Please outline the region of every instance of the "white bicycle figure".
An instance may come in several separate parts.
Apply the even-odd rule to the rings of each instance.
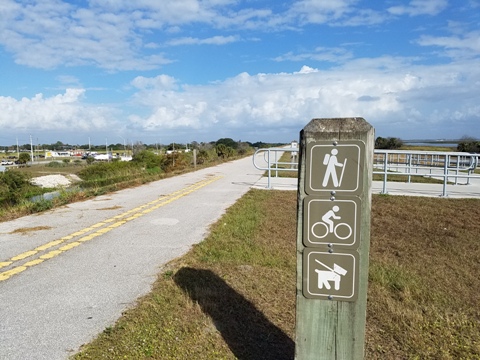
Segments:
[[[333,233],[338,239],[343,240],[348,239],[352,234],[352,230],[351,226],[346,223],[337,223],[333,229]],[[321,221],[313,224],[311,229],[312,235],[319,239],[325,238],[330,232],[329,226],[325,222]]]

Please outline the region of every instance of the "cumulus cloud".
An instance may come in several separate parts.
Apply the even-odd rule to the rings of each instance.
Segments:
[[[313,60],[316,61],[322,61],[334,63],[343,63],[349,59],[353,58],[353,54],[349,51],[343,48],[336,47],[336,48],[317,47],[311,52],[297,53],[289,52],[285,54],[278,56],[274,60],[279,62],[286,61],[299,61],[301,62]]]
[[[6,97],[0,96],[0,128],[8,128],[11,132],[16,130],[21,131],[35,131],[62,130],[68,132],[75,132],[103,130],[110,128],[115,124],[112,120],[113,110],[100,106],[89,106],[82,103],[82,99],[85,93],[85,89],[76,89],[72,88],[66,90],[65,93],[56,95],[51,97],[44,97],[43,94],[38,94],[31,98],[23,98],[19,100],[11,97]]]
[[[396,15],[402,15],[406,14],[410,16],[429,15],[436,15],[445,9],[448,5],[448,0],[413,0],[407,5],[398,6],[390,7],[388,10],[391,14]]]
[[[273,127],[301,129],[312,117],[338,117],[361,116],[381,128],[386,126],[395,127],[395,122],[405,131],[404,123],[408,122],[413,127],[424,127],[428,124],[448,123],[459,117],[470,123],[479,121],[480,115],[474,113],[478,106],[473,95],[465,94],[464,88],[480,80],[480,70],[469,71],[465,64],[441,65],[434,67],[406,66],[405,59],[386,58],[380,59],[362,59],[332,71],[324,71],[305,66],[298,72],[253,75],[243,73],[222,82],[201,86],[181,86],[181,91],[176,91],[153,78],[150,86],[141,88],[134,100],[150,108],[150,114],[144,117],[131,116],[132,127],[145,131],[181,130],[188,127],[203,131],[215,131],[219,126],[235,134],[235,129],[242,128],[263,131]],[[177,82],[170,78],[169,83]]]
[[[52,69],[62,66],[94,66],[111,71],[158,69],[175,61],[159,50],[178,45],[224,45],[240,41],[240,36],[221,34],[204,38],[188,36],[170,37],[182,32],[183,27],[192,24],[203,24],[213,30],[246,30],[259,29],[273,31],[298,28],[305,23],[324,24],[342,24],[352,26],[379,23],[385,19],[378,11],[355,8],[356,0],[297,0],[289,7],[280,7],[276,13],[273,8],[263,7],[240,8],[238,1],[224,0],[207,1],[191,0],[164,1],[148,0],[91,0],[86,7],[59,0],[25,1],[1,0],[0,42],[14,57],[17,64],[44,69]],[[425,8],[427,5],[414,5],[421,0],[412,1],[411,8]],[[151,41],[151,31],[156,31],[155,41]]]
[[[445,36],[440,37],[423,35],[418,39],[418,44],[425,46],[433,46],[438,47],[444,50],[443,54],[453,58],[460,59],[476,57],[480,56],[480,31],[473,31],[457,35]]]
[[[172,46],[185,45],[223,45],[239,41],[239,36],[213,36],[215,37],[206,38],[202,39],[190,37],[179,38],[168,41],[167,44]]]

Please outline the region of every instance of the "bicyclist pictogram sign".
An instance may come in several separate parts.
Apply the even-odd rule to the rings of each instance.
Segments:
[[[355,301],[357,296],[358,278],[358,252],[344,253],[333,253],[325,252],[309,249],[304,249],[304,257],[303,294],[306,298],[315,299],[344,300],[342,301]]]
[[[359,195],[363,189],[362,174],[364,163],[365,144],[361,141],[352,140],[347,142],[338,142],[316,141],[307,144],[306,182],[305,191],[309,195],[329,193],[333,191],[340,194],[346,194]]]
[[[314,196],[307,196],[304,200],[304,212],[305,216],[303,225],[304,227],[304,245],[307,247],[317,247],[325,245],[330,246],[342,246],[354,249],[358,248],[359,240],[359,226],[361,206],[360,205],[360,199],[356,197],[351,197],[348,199],[336,200],[321,198]]]

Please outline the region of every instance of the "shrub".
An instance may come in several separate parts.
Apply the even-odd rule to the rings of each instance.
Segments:
[[[470,137],[464,136],[458,144],[457,146],[457,150],[461,152],[479,153],[480,151],[480,141]]]
[[[31,186],[29,182],[29,178],[24,174],[19,172],[9,171],[8,172],[0,173],[0,204],[8,204],[12,205],[18,203],[22,199],[22,195],[25,189]]]
[[[381,137],[377,137],[375,141],[375,148],[378,149],[389,149],[391,150],[398,149],[403,146],[403,142],[401,139],[393,137],[385,138]]]
[[[160,168],[161,167],[162,159],[163,161],[162,156],[154,154],[153,152],[146,150],[141,150],[133,155],[132,161],[136,163],[142,164],[146,169]]]

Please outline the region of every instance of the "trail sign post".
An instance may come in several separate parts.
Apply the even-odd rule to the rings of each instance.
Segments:
[[[336,119],[314,119],[300,132],[300,144],[297,228],[297,294],[295,359],[300,360],[334,360],[363,359],[364,351],[370,227],[371,192],[371,179],[373,159],[374,128],[362,118],[340,118]]]

